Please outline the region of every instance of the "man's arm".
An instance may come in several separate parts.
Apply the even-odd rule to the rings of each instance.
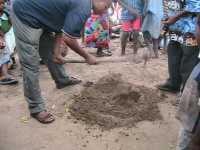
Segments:
[[[137,17],[139,16],[139,14],[137,10],[131,7],[122,0],[118,0],[118,2],[121,6],[125,8],[133,15]]]
[[[62,41],[68,46],[75,52],[84,58],[88,64],[92,65],[96,64],[96,59],[91,55],[85,51],[84,50],[84,49],[80,47],[78,41],[75,39],[81,37],[81,34],[80,34],[84,27],[85,23],[87,19],[90,15],[91,9],[88,4],[88,8],[82,11],[81,8],[82,10],[81,6],[77,8],[67,12],[65,19],[64,24],[62,31],[63,32],[62,37]],[[59,47],[55,47],[56,53],[58,57],[58,59],[62,58],[64,60],[61,54],[61,50],[56,50]],[[58,43],[60,42],[58,41],[57,41]],[[81,9],[81,13],[80,11]]]
[[[185,11],[181,11],[181,12],[174,16],[169,18],[169,19],[163,22],[165,24],[170,25],[175,23],[180,19],[183,17],[184,17],[190,14],[190,12]]]
[[[84,58],[88,64],[93,65],[97,63],[95,58],[84,50],[85,49],[81,48],[77,40],[78,39],[74,39],[69,37],[65,35],[64,34],[63,39],[65,43],[66,44],[75,52]]]
[[[60,47],[62,42],[62,36],[63,38],[62,33],[56,33],[55,37],[55,41],[53,53],[54,53],[53,60],[54,62],[60,64],[64,64],[65,62],[65,61],[62,55],[62,51]]]
[[[64,64],[65,62],[65,60],[63,56],[62,55],[62,48],[61,50],[60,46],[62,42],[62,39],[67,46],[68,46],[75,52],[84,58],[88,64],[92,65],[96,64],[96,60],[95,58],[80,47],[79,44],[76,39],[71,38],[65,35],[58,33],[60,34],[56,34],[55,41],[54,51],[52,52],[54,52],[54,56],[53,58],[54,62],[60,64]]]

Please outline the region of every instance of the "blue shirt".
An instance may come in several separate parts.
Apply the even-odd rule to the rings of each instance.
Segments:
[[[196,33],[196,27],[197,17],[189,17],[191,18],[186,21],[182,23],[186,24],[185,25],[184,31],[187,32],[187,31],[194,34]],[[200,1],[198,0],[186,0],[186,6],[185,10],[191,12],[200,12]]]
[[[151,37],[155,38],[153,39],[158,39],[160,35],[161,27],[161,21],[163,17],[163,1],[161,0],[148,0],[148,3],[145,5],[147,6],[145,12],[146,14],[144,20],[143,19],[142,30],[143,32],[148,31],[150,33]]]
[[[81,31],[84,26],[85,22],[90,15],[91,13],[91,1],[89,0],[15,0],[13,4],[13,9],[17,17],[25,24],[34,28],[41,28],[48,31],[55,32],[60,32],[62,31],[66,34],[72,37],[80,37],[80,33]]]
[[[137,10],[141,16],[143,14],[144,4],[143,0],[123,0],[127,5]],[[135,16],[132,15],[127,9],[123,7],[122,9],[121,16],[121,20],[132,20],[136,19]]]
[[[200,0],[186,0],[186,10],[192,12],[200,12]]]
[[[183,19],[182,20],[183,25],[182,32],[185,33],[192,33],[194,36],[196,33],[196,19],[198,18],[190,16],[189,16],[187,17],[186,17]]]
[[[196,18],[195,18],[191,16],[186,16],[188,17],[184,17],[179,20],[174,24],[169,26],[170,31],[175,31],[182,32],[183,34],[185,33],[189,33],[187,32],[194,34],[195,34],[196,28],[195,26]],[[168,3],[169,12],[168,13],[168,17],[170,17],[174,16],[180,12],[181,11],[185,9],[186,8],[182,8],[181,0],[170,0]]]
[[[168,17],[170,17],[174,16],[180,12],[182,10],[181,5],[181,1],[179,0],[169,0],[168,3],[168,10],[169,8],[168,13]],[[179,20],[174,24],[169,26],[170,31],[175,31],[182,32],[183,30],[183,22],[182,24],[183,19],[182,18]]]

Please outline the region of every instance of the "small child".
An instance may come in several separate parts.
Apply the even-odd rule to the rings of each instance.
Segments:
[[[11,53],[5,41],[5,34],[10,30],[11,26],[11,22],[9,18],[9,16],[4,10],[5,5],[5,1],[4,0],[0,0],[0,85],[7,85],[16,84],[19,82],[13,78],[8,72],[8,65],[10,61],[11,57]]]
[[[97,57],[109,56],[113,55],[112,54],[110,50],[110,32],[109,23],[108,14],[105,14],[101,16],[100,15],[92,14],[90,18],[87,21],[85,25],[84,36],[84,43],[85,43],[87,47],[97,48]]]

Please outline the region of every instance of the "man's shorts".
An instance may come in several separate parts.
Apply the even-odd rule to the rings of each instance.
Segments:
[[[122,22],[122,30],[126,32],[130,32],[134,30],[135,31],[140,31],[141,27],[142,22],[141,24],[141,18],[140,17],[135,20],[127,20]]]

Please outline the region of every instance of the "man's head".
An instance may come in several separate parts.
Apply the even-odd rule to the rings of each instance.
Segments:
[[[0,11],[3,11],[5,6],[5,0],[0,0]]]
[[[95,14],[101,14],[105,13],[106,10],[111,6],[112,2],[112,0],[92,0],[92,4],[93,10]]]

